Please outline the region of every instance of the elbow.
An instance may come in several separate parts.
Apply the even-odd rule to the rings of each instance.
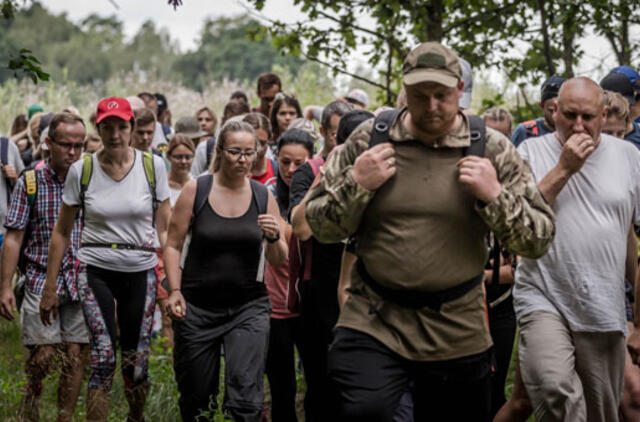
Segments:
[[[516,254],[523,257],[532,259],[536,259],[540,258],[546,254],[552,243],[554,238],[554,233],[555,232],[551,231],[548,236],[539,237],[524,243],[522,248],[513,248]],[[516,249],[521,249],[519,250],[515,250]]]
[[[313,233],[310,228],[306,223],[298,224],[293,224],[292,227],[292,231],[294,236],[298,239],[304,241],[308,240],[313,234]]]

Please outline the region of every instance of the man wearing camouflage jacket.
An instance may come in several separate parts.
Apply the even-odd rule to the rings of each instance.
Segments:
[[[488,230],[492,230],[507,249],[519,255],[535,258],[544,255],[554,236],[553,212],[539,192],[529,169],[505,136],[486,128],[484,157],[464,154],[471,143],[469,119],[457,107],[463,88],[458,57],[440,43],[419,44],[404,60],[403,78],[408,104],[390,126],[389,137],[392,143],[382,143],[369,148],[375,120],[366,121],[347,139],[344,148],[329,158],[321,182],[307,198],[306,217],[317,239],[331,243],[356,233],[356,253],[358,258],[348,299],[342,309],[330,353],[329,370],[341,396],[341,421],[391,421],[400,396],[410,388],[414,398],[414,420],[488,420],[490,400],[490,339],[481,280],[488,253],[485,241]]]

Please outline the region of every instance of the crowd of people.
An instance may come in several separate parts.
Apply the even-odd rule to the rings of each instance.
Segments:
[[[294,95],[286,94],[277,75],[265,72],[257,80],[258,106],[252,109],[245,91],[233,92],[220,117],[209,105],[194,105],[194,113],[173,123],[166,96],[144,92],[127,98],[111,97],[100,100],[87,125],[74,107],[48,113],[37,104],[15,118],[9,137],[0,141],[0,245],[0,316],[21,322],[23,344],[30,351],[24,368],[27,381],[18,415],[21,421],[38,421],[38,402],[47,373],[59,370],[58,421],[71,421],[88,364],[87,421],[107,421],[112,381],[120,367],[129,408],[128,421],[141,422],[153,380],[149,375],[150,344],[156,330],[172,352],[182,420],[194,421],[218,406],[234,421],[296,421],[297,376],[304,376],[304,421],[525,421],[533,414],[540,421],[640,421],[640,316],[636,227],[640,226],[640,74],[628,66],[615,67],[599,84],[586,77],[550,77],[540,86],[540,118],[515,125],[506,108],[490,108],[477,117],[470,113],[473,77],[470,64],[447,47],[433,42],[418,45],[403,60],[403,88],[395,108],[381,107],[372,112],[366,92],[356,89],[324,106],[301,105]],[[507,401],[504,390],[515,342],[519,345],[513,393]],[[224,371],[224,401],[217,404],[221,367]],[[264,379],[269,383],[270,406],[265,406]]]

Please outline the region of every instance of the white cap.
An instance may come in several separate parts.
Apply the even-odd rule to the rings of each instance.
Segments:
[[[357,102],[362,104],[365,108],[367,107],[369,102],[368,95],[363,90],[359,89],[355,89],[351,91],[345,96],[345,99],[349,100],[353,100]]]
[[[464,84],[463,88],[463,92],[462,96],[459,101],[459,107],[465,109],[469,109],[471,104],[473,83],[472,70],[469,62],[462,58],[458,58],[460,63],[462,71],[462,79]]]

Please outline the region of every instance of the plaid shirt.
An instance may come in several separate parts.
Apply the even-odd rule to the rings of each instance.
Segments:
[[[48,250],[52,232],[58,217],[62,203],[63,187],[53,170],[48,163],[35,171],[37,188],[33,212],[31,212],[26,193],[26,186],[24,173],[18,180],[13,191],[5,223],[6,229],[26,230],[29,235],[24,252],[26,260],[26,286],[32,293],[41,295],[45,284]],[[65,252],[56,282],[56,290],[59,296],[67,296],[73,301],[79,300],[77,285],[77,271],[79,270],[76,259],[80,241],[82,222],[79,214],[76,218],[69,247]]]

